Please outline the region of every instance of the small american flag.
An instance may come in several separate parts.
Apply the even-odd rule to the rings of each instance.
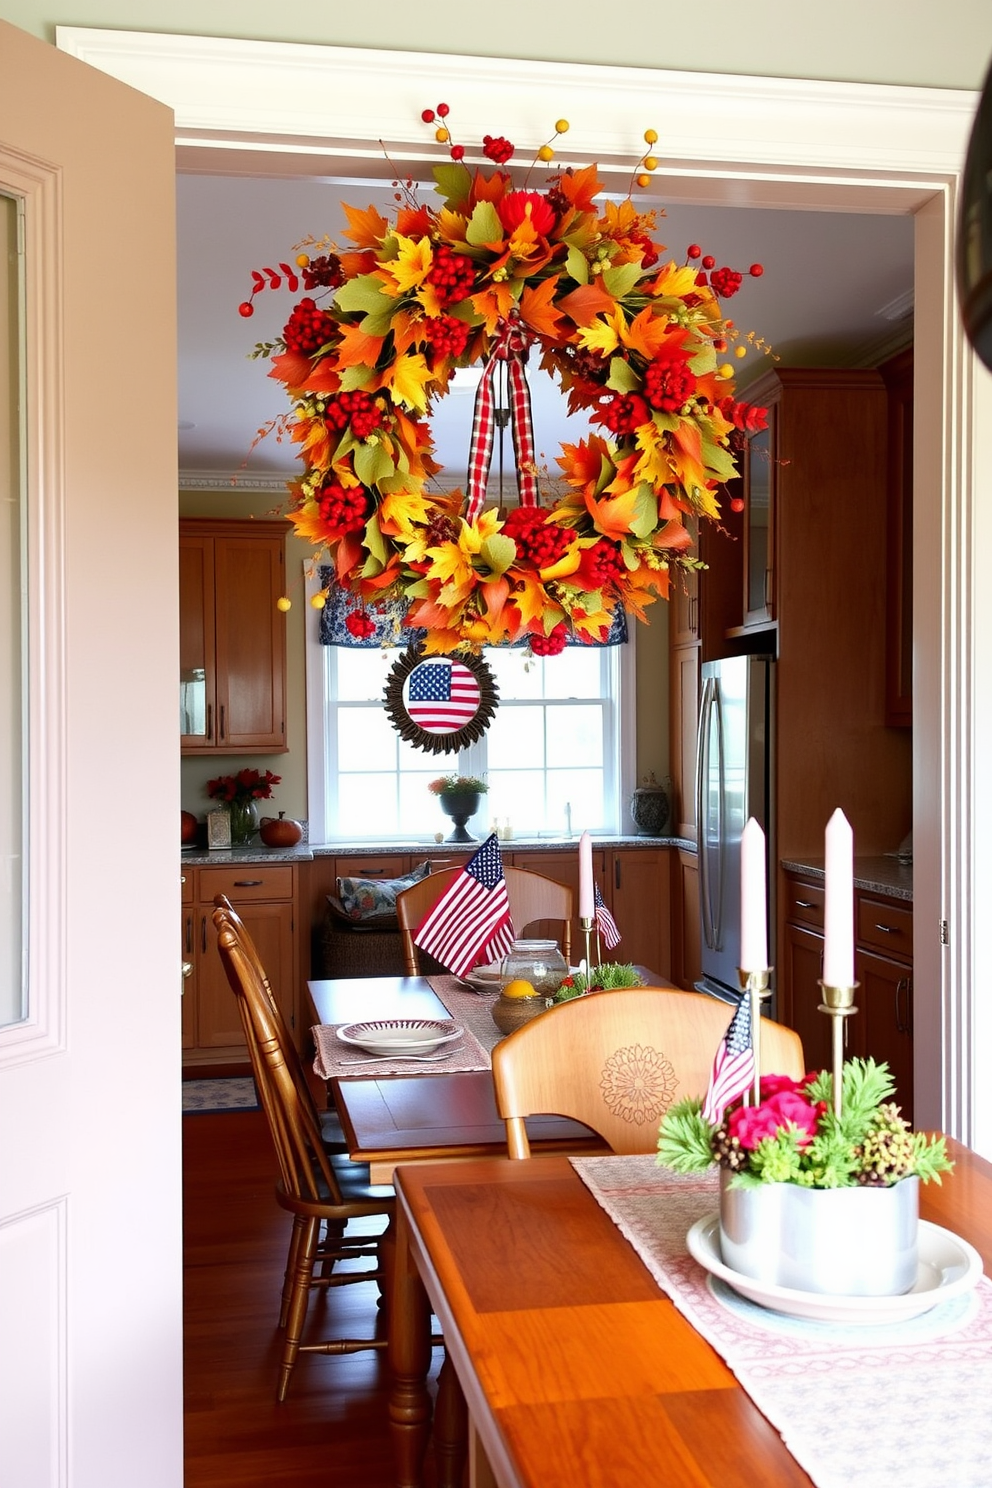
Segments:
[[[473,672],[459,661],[438,660],[417,665],[411,673],[407,685],[407,711],[411,719],[427,732],[445,733],[459,730],[474,717],[478,709],[481,696],[479,684]]]
[[[621,936],[615,920],[604,901],[598,883],[594,887],[594,899],[595,917],[598,931],[607,949],[613,949],[620,943]]]
[[[488,959],[502,959],[512,946],[514,937],[498,839],[494,832],[485,841],[429,912],[414,937],[415,944],[434,956],[456,976],[463,977],[477,964]]]
[[[727,1031],[716,1053],[702,1115],[714,1126],[720,1125],[725,1108],[749,1087],[754,1077],[754,1054],[752,1036],[750,997],[745,996],[738,1005]]]

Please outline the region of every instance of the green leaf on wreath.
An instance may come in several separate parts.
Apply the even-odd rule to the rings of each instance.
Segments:
[[[701,453],[703,461],[708,469],[722,482],[732,479],[737,473],[736,463],[733,455],[730,450],[723,446],[715,444],[704,437],[701,442]]]
[[[711,342],[705,341],[700,347],[696,354],[690,358],[688,364],[691,371],[697,376],[707,375],[715,369],[717,362],[716,352]]]
[[[480,557],[489,570],[493,577],[499,577],[512,565],[517,555],[516,545],[511,537],[495,533],[484,541],[480,549]]]
[[[615,477],[616,469],[611,459],[605,453],[601,458],[601,470],[595,486],[594,493],[597,497],[608,486]]]
[[[578,247],[573,245],[569,247],[566,263],[566,274],[579,284],[589,284],[589,264],[585,253]]]
[[[396,309],[396,302],[385,296],[380,296],[381,305],[364,316],[360,323],[360,329],[367,335],[377,337],[385,337],[390,330]]]
[[[346,282],[337,290],[334,303],[340,310],[348,312],[372,312],[382,310],[384,301],[396,308],[389,296],[383,293],[384,288],[382,280],[372,274],[364,274]]]
[[[478,247],[501,243],[504,237],[504,230],[495,208],[491,202],[483,200],[477,203],[467,224],[466,235],[468,244]]]
[[[603,285],[607,291],[617,299],[621,299],[631,290],[641,277],[643,272],[640,263],[627,263],[606,269],[601,276]]]
[[[358,442],[349,425],[344,431],[332,457],[332,463],[337,463],[344,460],[347,456],[356,446]]]
[[[636,373],[623,355],[615,355],[610,362],[610,372],[606,385],[610,388],[621,393],[628,393],[639,389],[641,383]]]
[[[634,536],[645,539],[649,537],[658,525],[658,502],[652,487],[646,483],[641,483],[636,489],[634,515],[630,522],[630,529]]]
[[[379,562],[384,568],[388,560],[388,551],[379,526],[378,515],[374,512],[367,522],[364,533],[364,545],[368,550]]]
[[[426,578],[422,578],[404,587],[404,596],[410,599],[423,598],[430,598],[432,590],[431,581]]]
[[[456,163],[449,164],[443,163],[433,167],[432,173],[435,180],[438,193],[445,198],[446,205],[453,208],[466,200],[471,184],[471,173],[466,166]]]
[[[358,479],[366,486],[373,486],[381,479],[394,473],[396,467],[386,447],[377,440],[370,443],[361,443],[354,449],[353,464]]]
[[[365,364],[357,364],[346,368],[340,373],[340,391],[347,391],[359,390],[365,387],[373,375],[373,369]]]
[[[470,325],[482,325],[484,317],[473,306],[469,298],[454,305],[445,305],[445,313]]]

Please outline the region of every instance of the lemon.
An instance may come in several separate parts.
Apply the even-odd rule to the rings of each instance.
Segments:
[[[528,998],[537,996],[536,990],[530,982],[524,979],[514,979],[505,985],[502,990],[503,996],[515,999]]]

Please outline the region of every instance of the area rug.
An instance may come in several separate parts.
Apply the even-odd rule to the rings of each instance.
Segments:
[[[222,1111],[258,1109],[258,1096],[252,1077],[186,1079],[182,1084],[182,1109],[184,1114],[202,1114]]]

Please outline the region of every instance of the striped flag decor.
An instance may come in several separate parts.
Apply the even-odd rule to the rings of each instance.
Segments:
[[[514,939],[506,883],[503,873],[498,839],[494,833],[489,836],[435,904],[415,934],[413,943],[432,955],[458,977],[465,977],[477,964],[490,960],[501,960],[511,947]]]
[[[715,1056],[706,1097],[702,1110],[702,1116],[714,1126],[720,1126],[726,1106],[746,1091],[754,1079],[754,1052],[752,1038],[751,1007],[750,997],[745,996],[740,1002]]]
[[[442,734],[459,730],[473,719],[480,705],[481,695],[479,683],[474,673],[461,662],[443,659],[419,663],[408,677],[406,708],[410,718],[425,732]]]
[[[598,883],[594,887],[594,906],[597,929],[603,943],[607,949],[614,949],[619,943],[622,938],[615,920],[604,901]]]

